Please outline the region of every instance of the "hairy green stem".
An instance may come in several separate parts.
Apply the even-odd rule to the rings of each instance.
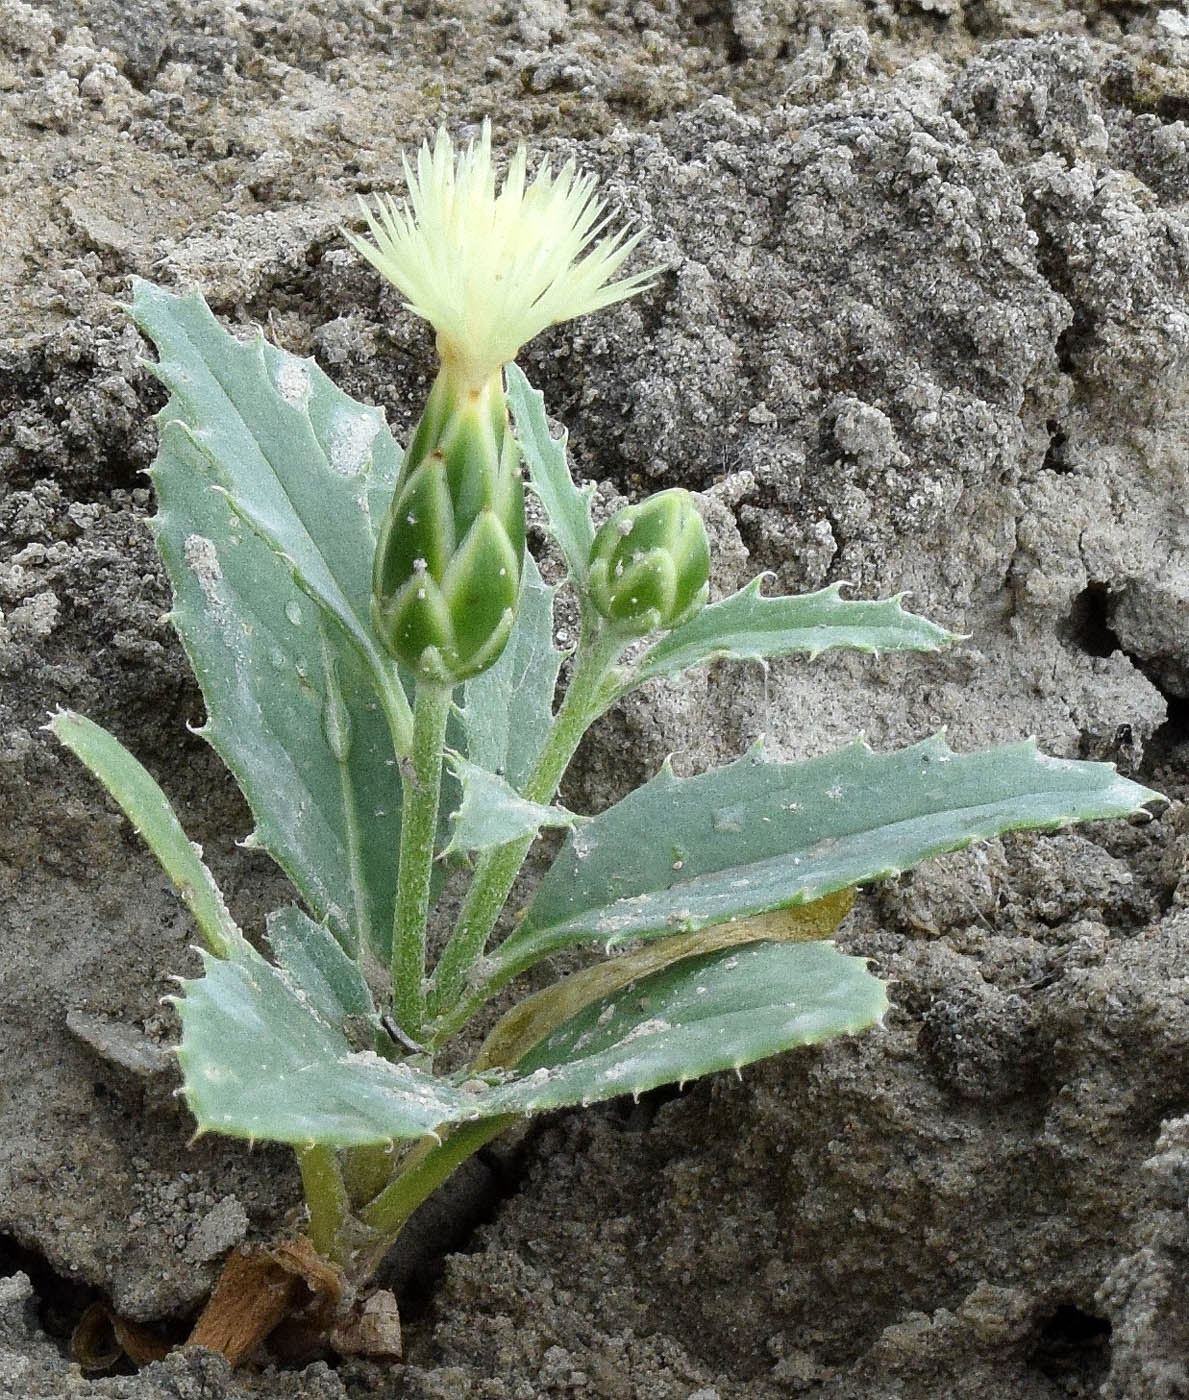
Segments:
[[[480,857],[459,918],[434,972],[429,997],[429,1015],[436,1023],[430,1046],[437,1046],[470,1017],[473,1005],[460,1020],[456,1012],[473,973],[536,835],[530,835],[487,852]],[[579,648],[572,678],[544,747],[521,794],[530,802],[550,803],[582,736],[608,705],[607,675],[623,650],[624,640],[602,633]]]
[[[384,1237],[382,1252],[386,1252],[416,1208],[468,1158],[492,1138],[516,1121],[515,1115],[483,1119],[462,1125],[440,1142],[432,1141],[414,1150],[403,1169],[384,1191],[361,1212],[360,1218],[364,1224]]]
[[[309,1222],[307,1234],[318,1254],[327,1259],[335,1260],[337,1241],[348,1212],[348,1198],[334,1150],[324,1145],[312,1145],[308,1147],[295,1149],[300,1169]]]
[[[419,680],[415,696],[411,773],[405,776],[392,950],[392,970],[395,1013],[401,1029],[414,1040],[420,1039],[425,1009],[425,942],[443,757],[442,753],[452,694],[451,688]]]

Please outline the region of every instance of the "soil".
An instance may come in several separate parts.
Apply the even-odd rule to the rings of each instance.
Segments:
[[[1189,1384],[1189,507],[1189,5],[1078,0],[252,0],[0,0],[0,186],[4,193],[0,317],[0,1394],[84,1397],[601,1397],[649,1400],[1054,1400],[1185,1400]],[[250,930],[285,896],[282,876],[235,842],[251,825],[234,784],[188,728],[202,703],[164,616],[170,596],[145,526],[159,396],[122,308],[132,274],[203,290],[217,313],[319,363],[405,435],[433,370],[429,335],[343,244],[356,193],[400,188],[400,153],[444,121],[463,137],[489,114],[503,150],[520,137],[554,160],[576,155],[668,269],[647,297],[540,336],[521,361],[571,435],[576,472],[599,483],[602,506],[668,484],[700,490],[718,547],[717,589],[766,569],[783,591],[847,580],[864,597],[909,589],[911,607],[971,638],[942,657],[846,657],[709,671],[632,699],[597,727],[566,790],[570,806],[605,806],[672,755],[681,772],[727,760],[762,732],[781,756],[822,750],[863,731],[880,747],[946,728],[956,748],[1034,734],[1051,753],[1111,759],[1175,799],[1159,820],[994,842],[867,893],[840,940],[891,979],[895,1007],[880,1030],[667,1094],[548,1119],[493,1156],[432,1211],[390,1275],[404,1296],[406,1361],[230,1372],[209,1354],[175,1355],[136,1374],[83,1378],[63,1340],[91,1299],[181,1336],[231,1245],[275,1231],[299,1197],[289,1154],[209,1138],[198,1142],[175,1091],[170,975],[196,972],[192,927],[152,859],[84,772],[40,730],[49,709],[68,704],[112,728],[158,775]]]

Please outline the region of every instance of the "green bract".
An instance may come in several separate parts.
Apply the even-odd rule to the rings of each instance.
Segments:
[[[372,620],[386,648],[420,679],[454,685],[487,669],[500,655],[509,637],[519,596],[524,554],[524,505],[519,450],[509,424],[499,371],[479,388],[459,387],[445,367],[438,377],[405,457],[393,497],[382,526],[373,569]]]
[[[589,557],[588,578],[591,600],[602,617],[627,636],[641,636],[655,631],[675,629],[695,615],[707,601],[710,554],[704,526],[688,491],[674,487],[618,511],[598,530]]]
[[[246,939],[154,778],[112,737],[78,714],[58,713],[49,727],[103,782],[174,881],[205,942],[203,970],[178,997],[185,1098],[201,1130],[294,1145],[306,1194],[309,1244],[359,1288],[420,1202],[472,1152],[518,1117],[677,1083],[876,1025],[887,1007],[886,988],[861,959],[829,942],[861,885],[1006,831],[1133,814],[1158,796],[1100,764],[1049,759],[1028,743],[959,756],[937,738],[885,755],[860,743],[795,763],[774,762],[759,744],[734,762],[682,779],[668,769],[593,818],[558,802],[559,784],[585,732],[623,694],[712,660],[818,655],[827,649],[935,651],[956,639],[900,602],[844,599],[837,584],[800,598],[764,597],[757,581],[707,607],[708,541],[688,493],[666,490],[593,529],[589,489],[577,489],[537,392],[508,364],[508,422],[499,359],[553,307],[589,311],[629,293],[638,279],[605,285],[627,245],[597,237],[589,186],[565,174],[526,186],[521,162],[496,197],[485,143],[449,168],[441,141],[422,161],[411,213],[393,219],[375,261],[438,327],[443,366],[403,460],[378,411],[349,400],[312,363],[226,333],[197,295],[180,297],[138,281],[130,314],[159,351],[153,370],[170,392],[159,423],[154,534],[175,595],[172,616],[204,694],[207,737],[236,777],[255,819],[252,837],[289,875],[295,897],[268,918],[268,958]],[[520,454],[568,576],[548,586],[525,549]],[[450,1039],[530,967],[538,989],[506,1010],[469,1066]],[[539,831],[565,830],[538,888],[518,897],[518,920],[501,942],[492,938]],[[568,588],[578,634],[567,656],[554,645],[554,600]],[[458,872],[461,898],[448,919],[434,904],[445,865]],[[547,237],[538,252],[470,246],[497,231],[501,239]],[[551,981],[538,966],[561,950],[590,964]],[[499,280],[510,267],[536,279],[531,297]],[[439,285],[456,253],[466,271],[458,286]]]

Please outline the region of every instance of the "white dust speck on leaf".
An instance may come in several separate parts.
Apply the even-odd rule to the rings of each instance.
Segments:
[[[186,538],[183,547],[185,561],[196,577],[209,604],[215,607],[221,607],[224,601],[220,595],[219,584],[224,576],[214,543],[204,535],[192,534]]]
[[[288,359],[279,367],[275,377],[276,387],[281,396],[288,403],[296,407],[303,405],[310,396],[312,387],[308,373],[304,366],[296,360]]]
[[[381,426],[379,413],[351,411],[341,413],[336,419],[327,439],[327,458],[333,470],[344,476],[356,476],[367,467],[371,458],[372,445]]]
[[[640,1022],[631,1028],[621,1039],[619,1044],[624,1045],[639,1038],[663,1033],[671,1029],[671,1023],[664,1019],[657,1017]]]

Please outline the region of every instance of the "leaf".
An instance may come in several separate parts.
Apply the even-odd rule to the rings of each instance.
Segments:
[[[369,988],[357,963],[349,957],[327,927],[312,920],[301,910],[290,907],[272,912],[267,921],[268,942],[277,966],[328,1024],[340,1029],[353,1017],[375,1018],[375,1008]]]
[[[581,970],[519,1002],[500,1018],[486,1039],[472,1067],[477,1071],[493,1066],[515,1066],[538,1041],[593,1002],[617,992],[627,984],[686,958],[757,942],[795,942],[823,940],[833,933],[852,907],[855,891],[849,888],[812,903],[653,942],[639,949]]]
[[[202,1131],[303,1146],[360,1147],[433,1134],[463,1122],[536,1112],[686,1080],[798,1045],[861,1029],[879,1018],[886,1004],[883,988],[858,958],[845,957],[825,943],[789,944],[763,942],[688,958],[619,987],[554,1028],[522,1059],[514,1076],[494,1068],[479,1076],[436,1078],[409,1060],[398,1065],[369,1052],[354,1052],[341,1032],[325,1019],[316,1000],[244,944],[228,962],[204,956],[205,976],[185,983],[177,1003],[184,1033],[179,1053],[187,1101]]]
[[[545,584],[531,555],[526,553],[521,603],[509,642],[496,665],[464,685],[461,712],[465,754],[473,764],[504,777],[513,788],[520,791],[532,770],[551,729],[553,700],[563,654],[553,645],[553,601],[556,589]]]
[[[452,814],[451,841],[444,852],[483,850],[501,846],[526,836],[535,835],[543,827],[570,827],[583,819],[559,806],[547,806],[525,800],[503,779],[455,755],[448,755],[449,764],[461,783],[461,806]]]
[[[153,527],[176,596],[172,616],[202,689],[209,718],[201,731],[234,774],[256,818],[253,842],[269,852],[288,874],[318,922],[326,922],[352,954],[362,942],[387,961],[399,834],[399,788],[396,756],[377,661],[357,645],[374,537],[371,510],[390,493],[400,455],[377,410],[354,404],[313,366],[256,341],[241,345],[220,328],[199,297],[177,298],[138,281],[133,314],[163,356],[158,371],[173,393],[161,416],[161,443],[153,474],[160,508]],[[315,604],[295,588],[291,575],[298,559],[302,573],[321,577],[323,597],[339,589],[338,611]],[[246,518],[270,527],[244,528]]]
[[[492,954],[492,974],[499,983],[562,946],[598,941],[610,948],[630,940],[656,937],[815,900],[850,885],[895,875],[928,857],[1015,829],[1059,827],[1076,821],[1133,814],[1158,795],[1120,776],[1109,765],[1055,759],[1041,755],[1032,742],[958,756],[939,736],[891,754],[876,754],[859,740],[835,753],[795,763],[770,763],[758,748],[734,763],[690,779],[676,779],[667,766],[650,782],[573,832],[540,886],[522,925]]]
[[[518,366],[511,362],[506,368],[507,398],[533,489],[542,502],[549,520],[551,533],[561,549],[572,580],[579,586],[585,580],[594,531],[590,508],[593,486],[577,489],[570,473],[566,456],[567,433],[556,439],[552,437],[544,408],[543,395],[534,389]]]
[[[840,595],[842,585],[835,584],[812,594],[787,597],[764,597],[761,592],[762,578],[756,578],[735,594],[709,606],[654,644],[631,668],[619,694],[650,679],[682,672],[697,664],[717,658],[758,659],[804,652],[811,660],[826,650],[842,648],[871,652],[898,650],[934,651],[958,639],[957,635],[902,609],[900,596],[879,601],[845,600]]]
[[[226,907],[221,891],[201,858],[201,850],[189,841],[163,791],[142,764],[112,735],[82,715],[69,711],[58,711],[46,726],[79,758],[104,785],[170,877],[212,951],[217,957],[229,957],[246,942]]]
[[[601,1101],[627,1092],[636,1095],[666,1083],[683,1083],[714,1071],[735,1069],[782,1051],[861,1031],[879,1021],[888,1007],[884,984],[868,972],[863,958],[844,955],[828,943],[760,943],[681,960],[595,1001],[547,1035],[517,1064],[519,1079],[485,1096],[485,1106],[504,1103],[508,1111],[533,1112]]]
[[[400,458],[379,410],[359,405],[337,389],[312,360],[301,360],[266,343],[262,335],[243,343],[223,330],[197,293],[181,298],[136,278],[130,316],[158,348],[159,362],[147,366],[172,394],[159,418],[162,439],[185,436],[214,472],[207,484],[225,494],[231,507],[287,565],[296,583],[346,631],[369,663],[385,704],[403,732],[402,753],[411,747],[412,713],[370,628],[371,570],[377,532],[372,503],[392,494]]]
[[[296,997],[282,973],[249,949],[246,955],[228,963],[205,958],[205,976],[183,983],[184,995],[176,1000],[184,1034],[178,1055],[184,1074],[184,1095],[201,1129],[253,1140],[268,1140],[304,1146],[314,1143],[337,1147],[361,1146],[429,1135],[442,1125],[480,1116],[467,1092],[408,1063],[396,1065],[372,1053],[354,1053],[344,1036]]]

